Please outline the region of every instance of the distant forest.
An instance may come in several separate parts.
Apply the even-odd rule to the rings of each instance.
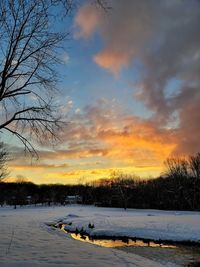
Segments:
[[[189,157],[188,159],[172,158],[168,159],[165,163],[166,169],[162,176],[152,179],[143,180],[136,177],[117,172],[113,173],[112,177],[107,179],[102,179],[83,185],[71,185],[51,184],[37,185],[30,182],[20,182],[12,183],[0,182],[0,205],[3,206],[5,204],[14,206],[31,204],[38,205],[67,205],[66,200],[67,196],[72,196],[79,195],[81,200],[79,204],[86,204],[106,207],[133,208],[153,209],[176,210],[185,210],[200,211],[200,152],[197,155]]]

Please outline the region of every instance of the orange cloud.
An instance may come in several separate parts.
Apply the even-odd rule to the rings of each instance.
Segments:
[[[57,164],[59,165],[51,164],[44,164],[46,163],[40,164],[36,164],[38,163],[30,164],[28,161],[27,164],[12,164],[12,163],[8,166],[11,168],[17,170],[31,170],[35,169],[39,170],[50,169],[67,168],[70,166],[67,164]]]
[[[129,62],[129,55],[125,52],[119,51],[121,52],[116,51],[104,50],[93,57],[94,61],[100,66],[106,69],[111,71],[115,76],[117,76],[123,67],[127,67]]]
[[[116,77],[123,67],[127,67],[135,55],[141,48],[148,37],[151,34],[154,23],[154,9],[157,4],[155,2],[152,9],[152,3],[141,1],[136,1],[128,0],[125,6],[123,1],[112,1],[112,11],[108,14],[105,12],[101,12],[90,5],[85,5],[80,8],[75,18],[75,25],[80,30],[74,35],[76,36],[86,38],[90,37],[96,31],[102,38],[104,42],[104,49],[93,57],[94,61],[100,66],[112,72]]]
[[[57,150],[55,151],[41,151],[38,153],[40,157],[41,157],[48,160],[56,160],[75,159],[79,159],[77,160],[84,158],[99,157],[106,156],[107,152],[108,153],[107,149],[100,148],[98,149],[92,148],[88,148],[86,147],[85,149],[80,145],[81,146],[77,146],[76,149]],[[54,164],[52,167],[55,166]]]
[[[199,19],[200,5],[199,1],[191,0],[189,10],[187,1],[173,1],[169,4],[164,1],[140,1],[126,0],[126,4],[122,1],[112,1],[112,10],[107,17],[99,13],[99,18],[93,24],[92,30],[88,31],[90,36],[95,30],[102,40],[103,45],[93,58],[94,62],[104,69],[108,70],[117,76],[122,68],[129,66],[132,61],[135,70],[140,74],[136,81],[133,74],[133,82],[140,91],[135,97],[145,105],[153,114],[153,118],[156,123],[158,128],[169,126],[176,128],[174,153],[194,154],[200,151],[200,139],[199,121],[200,107],[199,103],[200,95],[200,89],[199,68],[200,64],[199,47],[200,40],[199,33]],[[143,147],[155,148],[146,150],[150,151],[162,151],[162,147],[146,140],[145,135],[144,138],[134,142]],[[82,21],[87,20],[87,13],[82,12]],[[165,149],[171,152],[171,145]],[[193,14],[188,21],[189,12]],[[137,68],[138,62],[141,68]],[[155,138],[160,134],[157,132]],[[138,130],[141,136],[142,131]],[[133,141],[129,140],[129,145]],[[83,36],[87,37],[87,33]]]
[[[134,117],[130,118],[129,116],[128,120],[124,119],[124,122],[120,122],[125,126],[120,130],[122,131],[108,130],[102,131],[98,133],[98,137],[107,144],[110,149],[107,155],[115,158],[119,158],[123,161],[131,162],[139,166],[149,164],[153,166],[157,165],[161,166],[163,161],[168,157],[177,145],[177,141],[174,134],[172,130],[162,129],[157,128],[155,124],[149,121],[141,120]]]
[[[48,173],[45,178],[48,181],[50,181],[54,183],[56,182],[60,182],[68,184],[72,184],[81,182],[82,183],[88,182],[99,178],[106,177],[110,177],[110,176],[113,171],[113,169],[94,169],[88,170],[83,169],[79,170],[72,171],[66,172],[64,172]]]
[[[99,18],[98,10],[93,6],[91,5],[83,5],[79,10],[75,18],[75,27],[78,28],[76,32],[75,33],[75,37],[80,38],[80,37],[87,38],[91,36],[95,30],[98,24]]]
[[[134,172],[141,176],[158,175],[162,170],[162,163],[172,152],[176,148],[177,142],[177,132],[171,129],[159,128],[154,121],[142,119],[132,115],[127,115],[121,112],[119,108],[105,102],[100,101],[92,106],[88,106],[84,113],[77,115],[76,113],[71,119],[73,125],[67,125],[63,132],[63,140],[62,149],[58,149],[54,151],[40,151],[39,154],[44,163],[31,166],[19,160],[11,165],[12,168],[17,175],[22,173],[28,177],[34,176],[34,180],[40,183],[46,181],[67,183],[72,181],[77,182],[79,178],[86,177],[83,179],[90,180],[109,176],[111,170],[119,169],[125,172]],[[98,162],[98,170],[96,168]]]

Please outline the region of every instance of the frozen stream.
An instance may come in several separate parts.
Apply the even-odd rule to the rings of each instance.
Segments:
[[[149,244],[140,240],[134,241],[130,239],[124,240],[124,241],[116,239],[115,240],[109,239],[95,239],[91,240],[84,235],[81,239],[81,235],[71,234],[71,237],[75,239],[80,241],[87,242],[97,245],[105,247],[111,247],[122,250],[129,253],[137,254],[146,258],[159,262],[164,265],[175,266],[191,266],[200,267],[200,247],[179,245],[180,246],[168,245],[159,245],[153,242],[149,242]],[[170,263],[173,264],[174,265],[170,265]]]
[[[120,247],[119,249],[127,252],[136,254],[150,259],[159,262],[164,265],[175,266],[177,266],[200,267],[200,248],[196,247],[179,246],[175,248],[169,248],[149,247],[128,247],[124,246],[126,247]],[[175,265],[170,265],[170,263],[174,264]]]
[[[139,239],[125,238],[116,238],[111,237],[101,238],[96,237],[91,238],[86,234],[74,233],[70,233],[65,230],[65,224],[58,224],[53,226],[59,228],[74,239],[83,242],[89,243],[103,247],[114,248],[130,253],[136,254],[160,263],[165,266],[171,266],[169,267],[175,266],[200,267],[200,246],[190,246],[178,244],[175,244],[156,242]]]

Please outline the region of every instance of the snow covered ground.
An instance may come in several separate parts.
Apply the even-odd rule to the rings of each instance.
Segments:
[[[71,225],[68,225],[64,229],[74,231],[76,228],[80,230],[83,226],[83,230],[92,236],[122,236],[135,237],[156,240],[188,241],[200,242],[200,212],[176,211],[141,210],[130,209],[126,211],[118,209],[100,208],[91,207],[81,212],[76,212],[75,209],[73,214],[69,214],[64,218],[63,222]],[[95,226],[92,229],[87,226],[90,224]]]
[[[151,238],[154,237],[167,239],[168,235],[170,239],[185,240],[200,240],[200,213],[184,212],[170,212],[147,210],[130,210],[110,209],[87,206],[68,206],[64,207],[34,207],[20,208],[16,210],[12,208],[0,208],[0,266],[8,267],[43,266],[75,267],[79,266],[88,267],[106,267],[110,266],[121,267],[137,266],[144,267],[156,267],[162,265],[140,256],[109,248],[105,248],[74,240],[62,231],[46,226],[45,222],[56,222],[61,219],[68,223],[72,223],[71,227],[87,227],[90,222],[96,226],[92,230],[93,234],[124,235],[134,235]]]

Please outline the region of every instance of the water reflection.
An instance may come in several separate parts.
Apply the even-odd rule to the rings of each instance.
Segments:
[[[117,237],[89,237],[86,233],[77,231],[75,233],[71,233],[65,230],[65,225],[61,221],[56,224],[48,224],[48,226],[59,228],[65,232],[71,235],[72,238],[79,241],[93,244],[104,247],[120,249],[129,253],[137,254],[163,264],[165,266],[173,266],[196,267],[200,267],[200,246],[189,246],[181,244],[175,245],[168,244],[164,242],[159,241],[155,241],[144,239],[140,239],[124,237],[119,238]]]
[[[159,244],[151,241],[146,242],[141,240],[133,240],[129,238],[117,239],[95,239],[88,236],[79,234],[71,233],[71,237],[76,240],[83,241],[81,242],[86,242],[101,246],[106,247],[114,248],[119,247],[151,247],[170,248],[176,248],[176,246],[172,245]]]

